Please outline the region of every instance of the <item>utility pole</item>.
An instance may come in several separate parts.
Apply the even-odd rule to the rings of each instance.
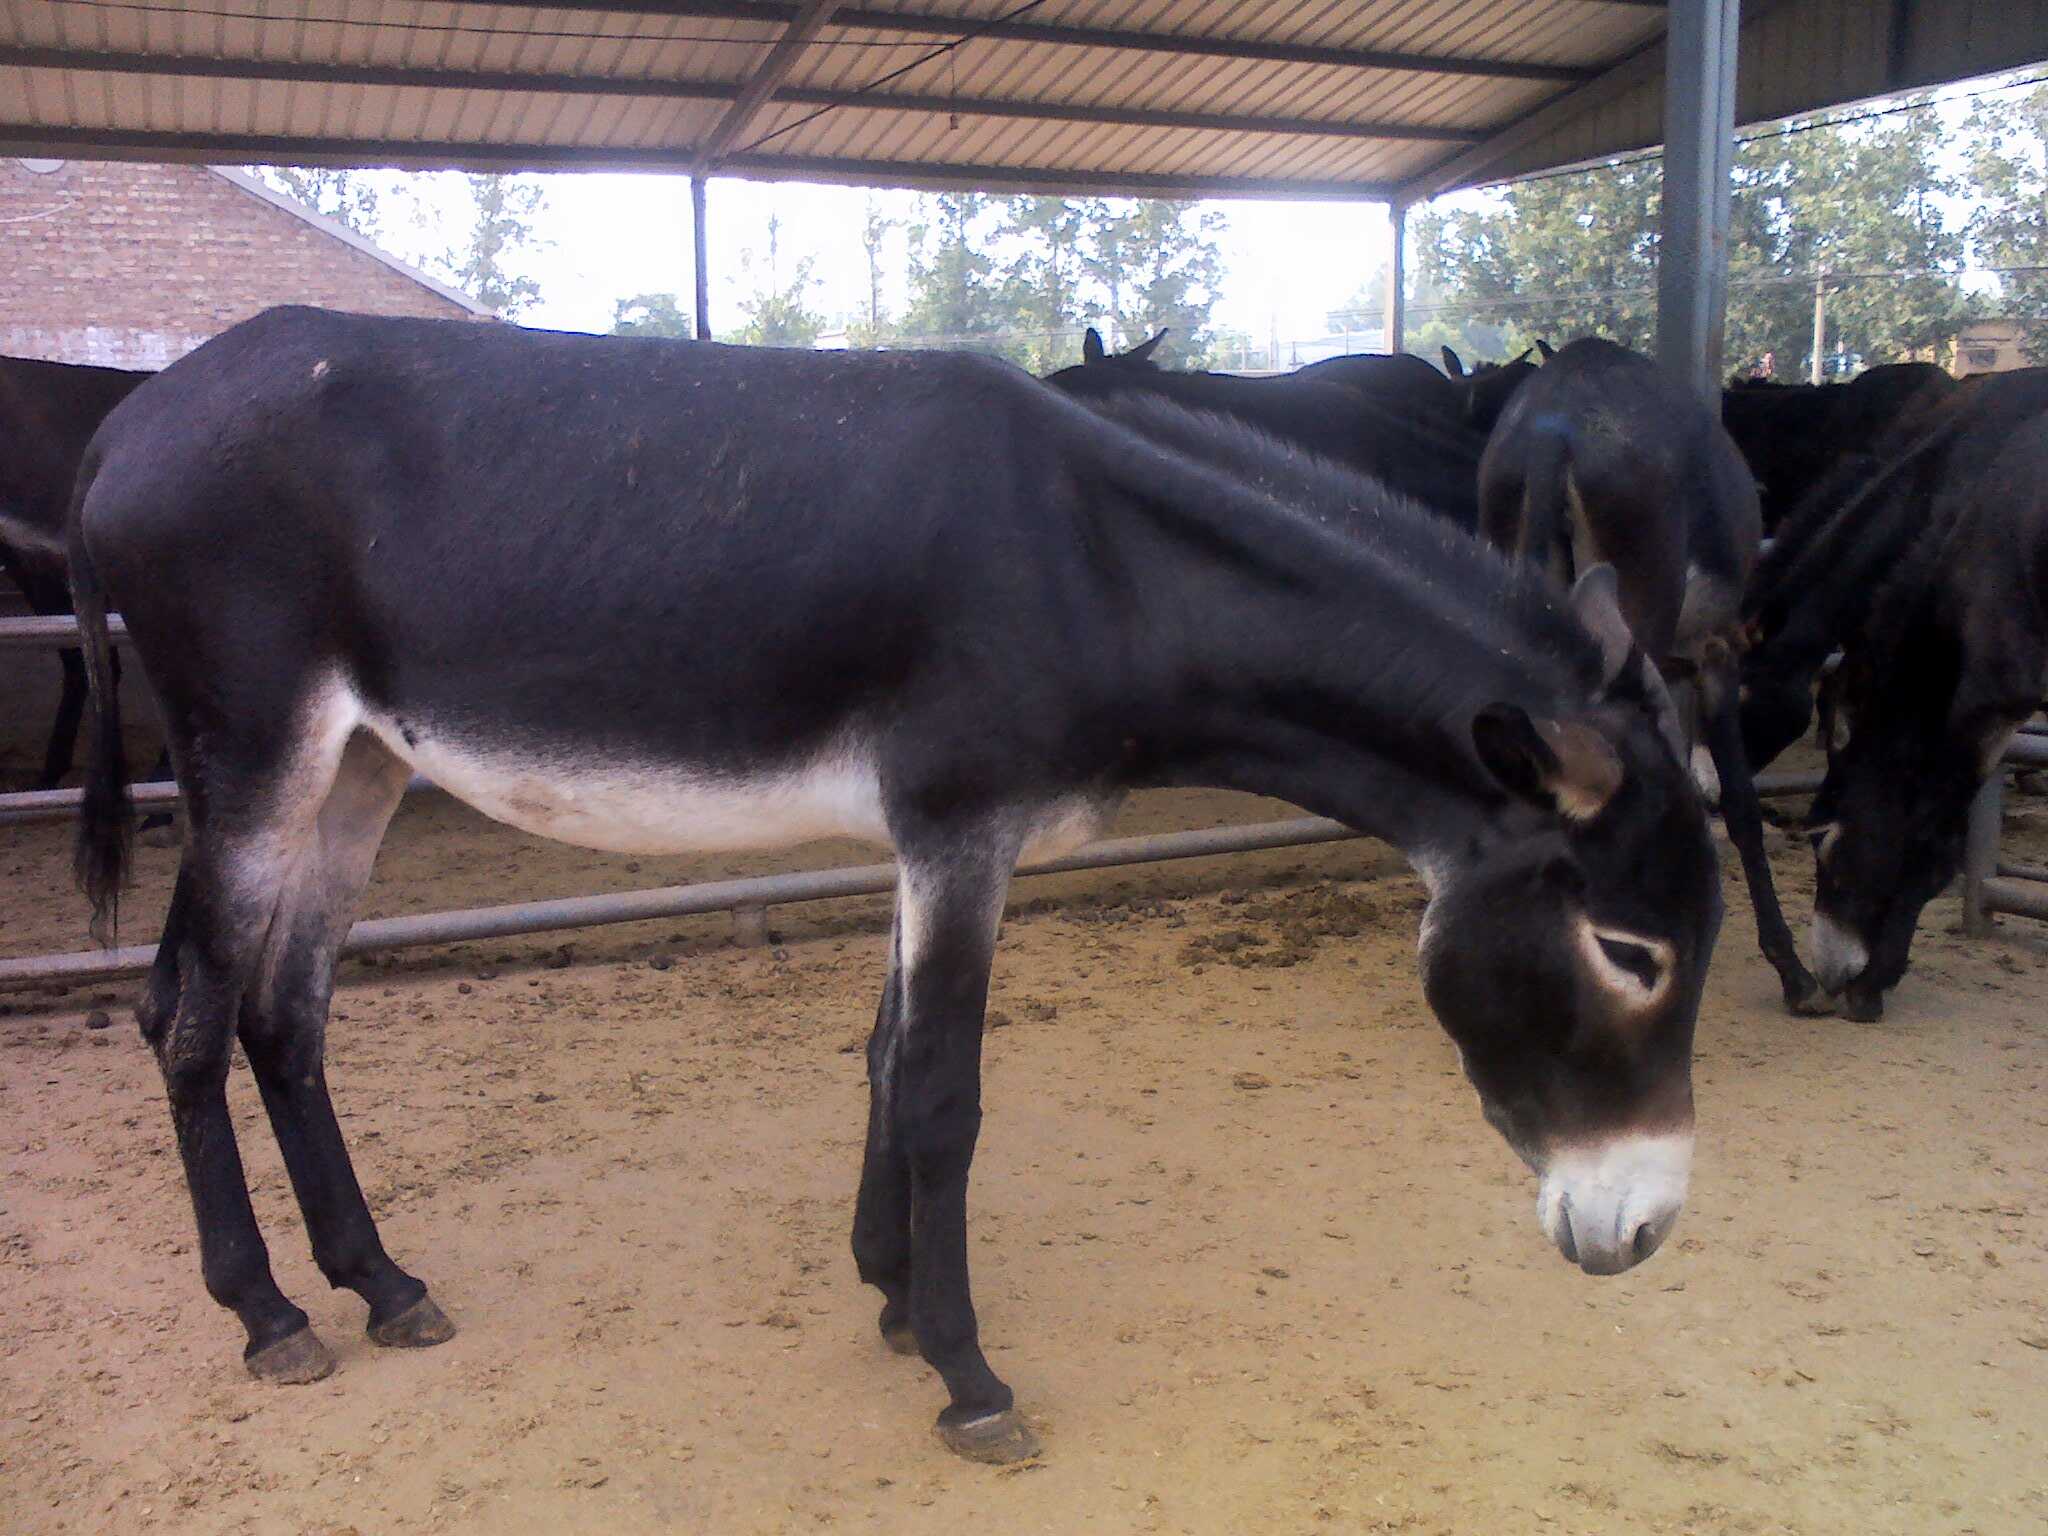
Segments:
[[[1823,383],[1824,372],[1826,272],[1816,275],[1814,291],[1814,311],[1810,381],[1814,386]]]

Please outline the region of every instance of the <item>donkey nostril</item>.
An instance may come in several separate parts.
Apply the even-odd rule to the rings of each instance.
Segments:
[[[1644,1222],[1635,1228],[1630,1242],[1634,1262],[1639,1263],[1651,1256],[1660,1245],[1664,1234],[1656,1223]]]

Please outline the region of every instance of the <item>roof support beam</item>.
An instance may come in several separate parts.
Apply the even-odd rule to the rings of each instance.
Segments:
[[[834,27],[935,39],[968,36],[1068,46],[1318,65],[1388,71],[1566,82],[1587,80],[1592,72],[1576,66],[1453,55],[1438,55],[1080,26],[1061,23],[847,7],[837,10]],[[794,18],[799,6],[779,0],[472,0],[510,8],[545,9],[663,17],[784,23]]]
[[[476,171],[605,170],[675,173],[686,172],[695,152],[689,146],[649,149],[533,143],[471,142],[147,130],[100,126],[66,126],[0,121],[0,155],[240,164],[273,164]],[[1386,199],[1394,189],[1385,181],[1292,181],[1216,175],[1183,175],[958,162],[921,162],[739,153],[721,162],[722,173],[759,180],[799,180],[861,186],[1059,195],[1082,192],[1138,198]]]
[[[0,45],[0,66],[165,77],[279,81],[325,85],[465,90],[737,102],[743,88],[728,82],[603,77],[450,68],[121,53]],[[1479,137],[1474,130],[1398,123],[1256,116],[1168,109],[1132,108],[1024,100],[782,86],[774,99],[798,105],[1245,133],[1464,144]]]
[[[700,147],[692,173],[700,179],[711,171],[782,85],[809,44],[838,8],[841,0],[804,0],[803,6],[750,79],[740,89],[737,97]]]
[[[1634,50],[1611,61],[1586,83],[1561,93],[1487,135],[1478,144],[1451,157],[1399,186],[1397,195],[1406,202],[1425,200],[1452,190],[1483,183],[1504,158],[1553,130],[1661,75],[1664,67],[1665,35],[1661,33]],[[1755,24],[1787,0],[1751,0],[1745,8],[1744,24]],[[1668,0],[1656,0],[1660,8],[1668,8]],[[1610,0],[1614,3],[1632,3],[1636,0]]]

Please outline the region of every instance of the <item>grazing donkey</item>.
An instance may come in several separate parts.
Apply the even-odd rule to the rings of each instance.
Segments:
[[[893,847],[901,867],[887,978],[869,1047],[870,1115],[852,1248],[891,1344],[915,1347],[946,1382],[945,1443],[982,1460],[1029,1455],[1034,1442],[980,1348],[968,1281],[966,1186],[980,1121],[980,1035],[997,928],[1014,865],[1088,837],[1128,789],[1207,784],[1282,796],[1399,845],[1431,886],[1420,951],[1424,987],[1492,1121],[1541,1177],[1540,1223],[1568,1260],[1603,1275],[1647,1258],[1681,1209],[1692,1147],[1691,1038],[1721,911],[1716,863],[1656,676],[1633,647],[1602,570],[1567,597],[1373,484],[1299,456],[1275,471],[1275,491],[1324,502],[1376,536],[1346,537],[1210,456],[1193,461],[989,359],[927,353],[837,354],[575,336],[283,309],[241,324],[171,367],[117,410],[90,451],[71,551],[100,728],[78,846],[82,880],[105,916],[124,877],[117,700],[106,687],[105,604],[118,600],[169,726],[191,832],[139,1022],[165,1076],[210,1293],[244,1323],[251,1372],[287,1382],[324,1376],[334,1360],[273,1280],[223,1096],[232,1034],[245,1045],[325,1276],[365,1298],[376,1343],[430,1345],[453,1331],[423,1285],[386,1255],[349,1163],[321,1065],[336,950],[411,768],[502,821],[621,852],[752,845],[849,832]],[[1254,467],[1274,450],[1241,428],[1231,453]]]
[[[1795,1012],[1825,1011],[1825,996],[1803,964],[1779,906],[1764,846],[1761,807],[1742,747],[1737,669],[1742,594],[1761,542],[1757,496],[1750,472],[1714,413],[1647,358],[1602,338],[1579,338],[1556,352],[1515,395],[1494,429],[1480,468],[1480,532],[1488,542],[1564,579],[1595,562],[1613,565],[1630,630],[1667,677],[1689,685],[1694,772],[1706,794],[1719,796],[1730,837],[1741,856],[1763,952],[1778,974],[1786,1007]]]
[[[1940,459],[1944,478],[1921,536],[1877,597],[1844,679],[1851,727],[1812,806],[1810,831],[1816,854],[1815,953],[1822,983],[1841,992],[1846,1016],[1870,1021],[1882,1016],[1883,994],[1903,977],[1920,911],[1949,883],[1960,865],[1970,801],[1994,771],[2014,730],[2048,700],[2048,369],[1990,376],[1971,394]]]
[[[65,558],[65,524],[81,460],[92,435],[112,408],[150,375],[146,373],[0,356],[0,567],[14,580],[34,614],[69,615],[72,611]],[[76,648],[58,651],[63,688],[36,789],[54,789],[69,771],[87,694],[83,661]]]

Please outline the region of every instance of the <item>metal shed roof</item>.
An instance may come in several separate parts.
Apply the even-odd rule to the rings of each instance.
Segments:
[[[478,168],[661,168],[884,185],[1191,195],[1349,196],[1398,200],[1641,147],[1660,138],[1663,0],[878,0],[695,0],[0,0],[0,153]],[[2048,53],[2048,0],[1748,0],[1738,118],[1746,121],[2031,62]]]

